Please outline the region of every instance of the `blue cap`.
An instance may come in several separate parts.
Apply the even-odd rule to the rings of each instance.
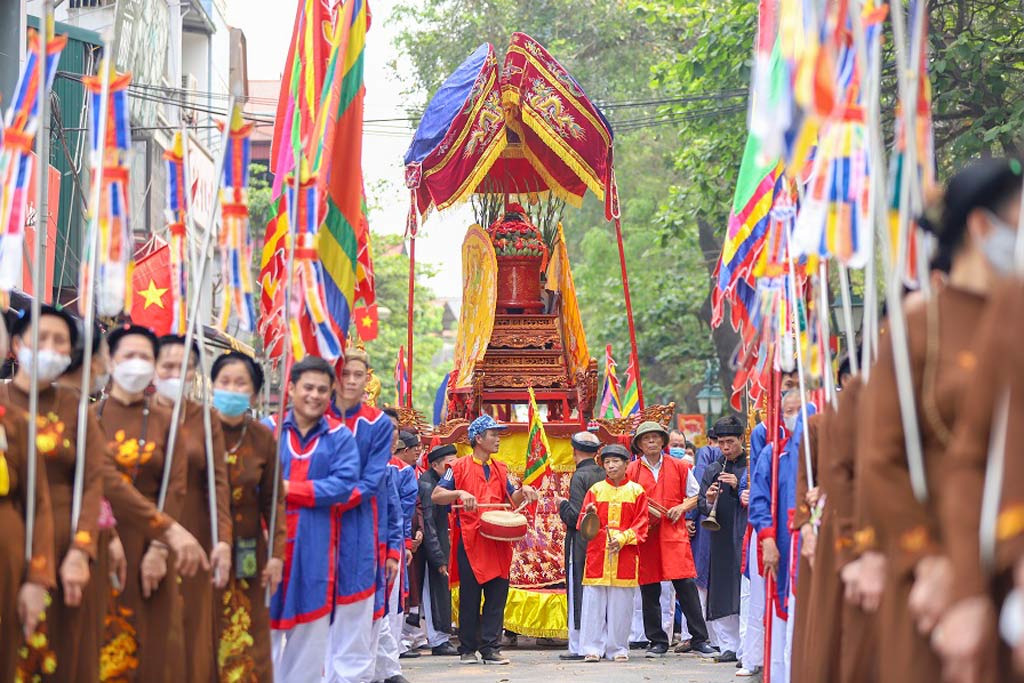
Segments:
[[[481,415],[472,422],[468,429],[468,438],[473,439],[479,436],[487,430],[503,430],[508,429],[508,426],[500,423],[489,415]]]

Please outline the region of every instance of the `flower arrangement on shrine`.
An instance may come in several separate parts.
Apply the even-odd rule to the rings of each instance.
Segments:
[[[505,256],[516,257],[534,257],[546,259],[548,255],[548,250],[540,230],[530,222],[525,210],[521,205],[513,203],[507,205],[504,216],[493,222],[488,230],[498,258]]]

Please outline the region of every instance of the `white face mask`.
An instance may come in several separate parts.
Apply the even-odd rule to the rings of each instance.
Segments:
[[[47,349],[43,349],[37,354],[38,360],[38,382],[48,384],[57,379],[69,366],[71,362],[70,356]],[[31,373],[34,353],[32,349],[22,344],[17,353],[18,364],[27,372]]]
[[[158,394],[167,399],[175,402],[181,394],[182,380],[177,377],[163,379],[157,378],[154,383],[155,388]]]
[[[155,369],[153,362],[142,359],[129,359],[114,366],[112,374],[115,383],[128,393],[137,393],[142,391],[151,383]]]
[[[987,215],[992,228],[982,242],[981,249],[992,268],[1000,275],[1004,276],[1012,273],[1015,263],[1015,248],[1017,237],[1017,232],[1004,221],[991,211],[986,211]]]
[[[790,433],[794,430],[797,420],[797,416],[793,415],[794,416],[784,416],[783,419],[786,428]]]

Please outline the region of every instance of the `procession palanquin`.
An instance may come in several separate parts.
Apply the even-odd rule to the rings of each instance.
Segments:
[[[675,406],[650,406],[640,414],[616,420],[592,420],[598,387],[597,364],[588,351],[561,224],[537,227],[530,218],[554,197],[578,207],[588,189],[605,202],[608,220],[618,217],[610,125],[574,79],[541,45],[525,34],[515,33],[501,71],[492,45],[482,45],[446,80],[428,106],[406,157],[407,183],[412,193],[411,228],[431,209],[442,210],[475,195],[489,197],[500,209],[490,215],[486,226],[474,225],[468,229],[462,246],[463,295],[453,369],[446,398],[445,421],[433,428],[433,437],[441,443],[456,443],[461,456],[470,452],[466,431],[471,420],[484,412],[508,424],[497,458],[507,463],[514,479],[522,475],[526,466],[529,392],[532,388],[550,445],[550,473],[537,483],[541,499],[524,538],[516,544],[504,628],[534,637],[567,637],[563,558],[564,526],[558,515],[556,497],[567,497],[574,465],[570,435],[595,424],[603,442],[624,441],[639,419],[654,419],[667,426]]]

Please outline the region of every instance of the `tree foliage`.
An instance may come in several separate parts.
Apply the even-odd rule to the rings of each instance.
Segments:
[[[375,372],[382,382],[382,390],[379,405],[396,403],[395,367],[399,349],[407,344],[409,258],[403,247],[403,235],[372,233],[377,304],[381,315],[378,338],[365,345]],[[414,406],[430,419],[435,391],[447,370],[434,359],[442,350],[441,323],[442,309],[434,299],[434,294],[426,282],[432,275],[431,269],[417,262],[417,277],[414,306],[414,374],[413,378]]]
[[[512,30],[525,31],[547,46],[603,108],[616,129],[615,164],[623,206],[623,227],[645,391],[650,401],[685,400],[693,410],[706,358],[719,360],[723,388],[730,384],[729,360],[738,339],[727,326],[710,331],[710,275],[720,252],[746,134],[746,99],[727,94],[748,88],[758,6],[746,0],[548,0],[524,3],[507,0],[438,0],[429,4],[407,0],[395,12],[403,28],[396,43],[414,66],[405,76],[412,110],[419,111],[444,78],[481,42],[490,41],[501,52]],[[988,0],[930,0],[928,4],[937,156],[941,177],[978,154],[1020,152],[1024,117],[1024,2]],[[614,343],[619,364],[624,367],[629,351],[615,237],[596,202],[587,201],[582,211],[567,210],[565,226],[591,352],[598,357],[605,343]],[[891,121],[894,65],[890,39],[884,58],[887,121]]]

